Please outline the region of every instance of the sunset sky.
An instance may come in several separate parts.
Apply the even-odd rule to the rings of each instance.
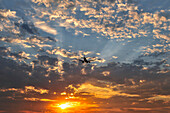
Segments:
[[[0,0],[0,113],[91,113],[170,113],[170,4],[170,0]],[[81,61],[85,55],[91,63],[82,63]]]

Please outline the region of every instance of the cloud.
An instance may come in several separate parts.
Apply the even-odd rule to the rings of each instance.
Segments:
[[[54,2],[54,0],[32,0],[32,2],[39,4],[37,5],[44,4],[46,7],[50,7],[50,5],[51,7],[50,2]]]
[[[4,30],[3,29],[3,25],[1,23],[0,25],[0,31]]]
[[[40,113],[42,112],[30,111],[17,111],[20,113],[31,113],[29,112],[34,113]]]
[[[108,71],[104,71],[101,73],[105,76],[111,75],[110,74],[110,72]]]
[[[0,42],[1,45],[0,50],[0,108],[4,109],[15,108],[16,112],[31,112],[33,108],[40,112],[44,108],[48,108],[45,104],[49,103],[60,104],[60,101],[75,101],[82,102],[80,107],[85,111],[88,110],[94,112],[132,112],[163,111],[169,111],[169,108],[165,108],[169,102],[169,71],[168,59],[169,51],[169,33],[168,35],[169,25],[168,14],[166,10],[146,11],[140,8],[140,4],[131,0],[123,1],[95,1],[91,0],[85,1],[76,0],[75,2],[67,1],[43,0],[32,0],[33,3],[28,2],[26,9],[22,4],[19,8],[12,7],[6,10],[0,10],[0,35],[1,33]],[[96,61],[93,63],[83,64],[77,61],[85,54],[87,58]],[[66,92],[66,95],[60,95],[61,92]],[[122,62],[132,59],[132,62]],[[11,1],[10,5],[17,2]],[[155,109],[159,105],[161,109]],[[54,111],[59,108],[53,107]],[[1,1],[1,4],[8,5]],[[92,57],[97,54],[99,57]],[[145,0],[141,3],[147,3]],[[153,102],[152,105],[148,102]],[[88,107],[83,108],[84,105]],[[25,106],[21,104],[27,104]]]
[[[101,87],[92,85],[92,84],[85,83],[81,85],[77,88],[74,88],[76,94],[77,93],[86,92],[90,94],[90,95],[94,95],[97,99],[98,98],[108,99],[114,96],[118,96],[133,97],[139,97],[139,95],[131,94],[127,94],[117,90],[118,91],[114,91],[112,88],[106,87]],[[73,88],[72,86],[71,88]]]
[[[45,99],[40,98],[42,99],[39,98],[36,98],[30,97],[32,98],[24,98],[24,100],[29,101],[36,101],[49,102],[53,102],[57,100]]]
[[[57,35],[57,33],[56,29],[55,29],[51,27],[43,21],[36,20],[36,22],[34,23],[36,27],[44,31],[45,32],[49,33],[50,34]]]
[[[170,102],[170,95],[155,95],[155,96],[148,98],[145,100],[153,101],[157,101],[161,100],[165,102]]]
[[[21,66],[16,63],[14,67],[10,67],[10,60],[6,60],[6,64],[1,61],[1,65],[4,66],[0,72],[4,72],[4,68],[8,66],[8,71],[7,71],[1,75],[1,86],[5,87],[12,87],[10,88],[5,88],[1,89],[1,94],[3,94],[3,99],[7,99],[12,100],[6,97],[13,94],[20,95],[20,99],[18,96],[12,96],[16,102],[19,99],[31,102],[37,101],[40,102],[59,102],[60,98],[68,101],[74,100],[79,101],[88,100],[89,98],[94,99],[95,105],[100,106],[94,109],[90,106],[87,108],[91,108],[95,111],[97,110],[101,111],[104,109],[108,111],[117,106],[110,104],[115,102],[119,105],[121,100],[122,106],[124,106],[122,100],[129,102],[128,107],[131,108],[131,103],[135,102],[138,103],[140,99],[141,101],[139,102],[143,102],[156,99],[157,98],[151,98],[154,93],[159,95],[168,94],[168,90],[165,88],[168,84],[168,73],[161,74],[163,78],[160,78],[154,69],[142,70],[142,67],[132,65],[113,63],[108,64],[108,66],[95,67],[91,72],[91,68],[90,64],[87,66],[80,65],[75,65],[64,62],[63,61],[62,65],[64,72],[62,76],[63,80],[60,80],[60,75],[52,70],[47,73],[47,69],[45,69],[45,66],[55,66],[55,62],[58,62],[58,59],[47,56],[39,56],[38,59],[41,63],[48,61],[44,66],[40,67],[39,65],[35,65],[34,70],[31,70],[31,67],[27,66]],[[81,72],[82,68],[86,70],[86,74],[82,76]],[[109,76],[103,76],[102,72],[110,72]],[[60,93],[66,91],[66,95],[59,96]],[[28,71],[32,73],[31,77],[25,72]],[[160,96],[165,100],[169,97]],[[7,83],[13,79],[10,86]],[[112,103],[107,104],[107,101],[109,100]],[[122,107],[125,109],[123,110],[129,110],[125,107]],[[118,106],[117,109],[122,110]],[[43,76],[48,73],[48,76]],[[141,106],[145,107],[142,103],[141,105]],[[150,73],[153,71],[155,74]],[[15,77],[13,74],[10,73],[15,73]],[[19,88],[13,88],[14,86]],[[72,93],[74,95],[68,95]],[[109,108],[107,106],[111,106],[113,106]],[[53,110],[56,108],[54,106]],[[24,81],[24,84],[21,82]],[[5,62],[5,58],[3,61]],[[100,103],[102,99],[102,103]],[[33,85],[26,85],[31,84]],[[104,106],[102,105],[108,105]]]
[[[26,92],[33,91],[34,91],[41,94],[48,93],[49,91],[48,90],[39,88],[37,90],[35,87],[31,86],[25,86],[25,90]]]
[[[35,92],[41,94],[47,94],[49,91],[48,90],[39,88],[37,90],[35,87],[31,86],[25,86],[25,89],[17,88],[12,88],[4,89],[0,89],[1,92],[5,92],[12,91],[24,94],[27,93]]]
[[[5,10],[1,9],[0,10],[0,15],[1,15],[6,18],[9,17],[16,17],[16,11],[12,11],[4,9]]]

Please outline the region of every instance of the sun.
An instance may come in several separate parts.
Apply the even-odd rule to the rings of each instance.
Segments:
[[[62,104],[57,107],[60,107],[61,109],[65,109],[72,106],[68,103],[64,103],[66,104]]]
[[[77,107],[80,106],[80,102],[65,102],[67,103],[60,104],[56,107],[58,107],[62,109],[71,108]]]

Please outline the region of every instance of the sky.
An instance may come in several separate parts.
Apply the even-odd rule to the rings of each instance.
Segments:
[[[79,0],[0,0],[0,113],[91,113],[166,113],[170,112],[170,37],[170,0]],[[91,63],[82,63],[84,55]]]

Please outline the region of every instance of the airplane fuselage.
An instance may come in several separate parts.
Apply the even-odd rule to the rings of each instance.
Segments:
[[[83,63],[86,62],[86,63],[90,63],[90,61],[88,61],[84,56],[84,60]]]

